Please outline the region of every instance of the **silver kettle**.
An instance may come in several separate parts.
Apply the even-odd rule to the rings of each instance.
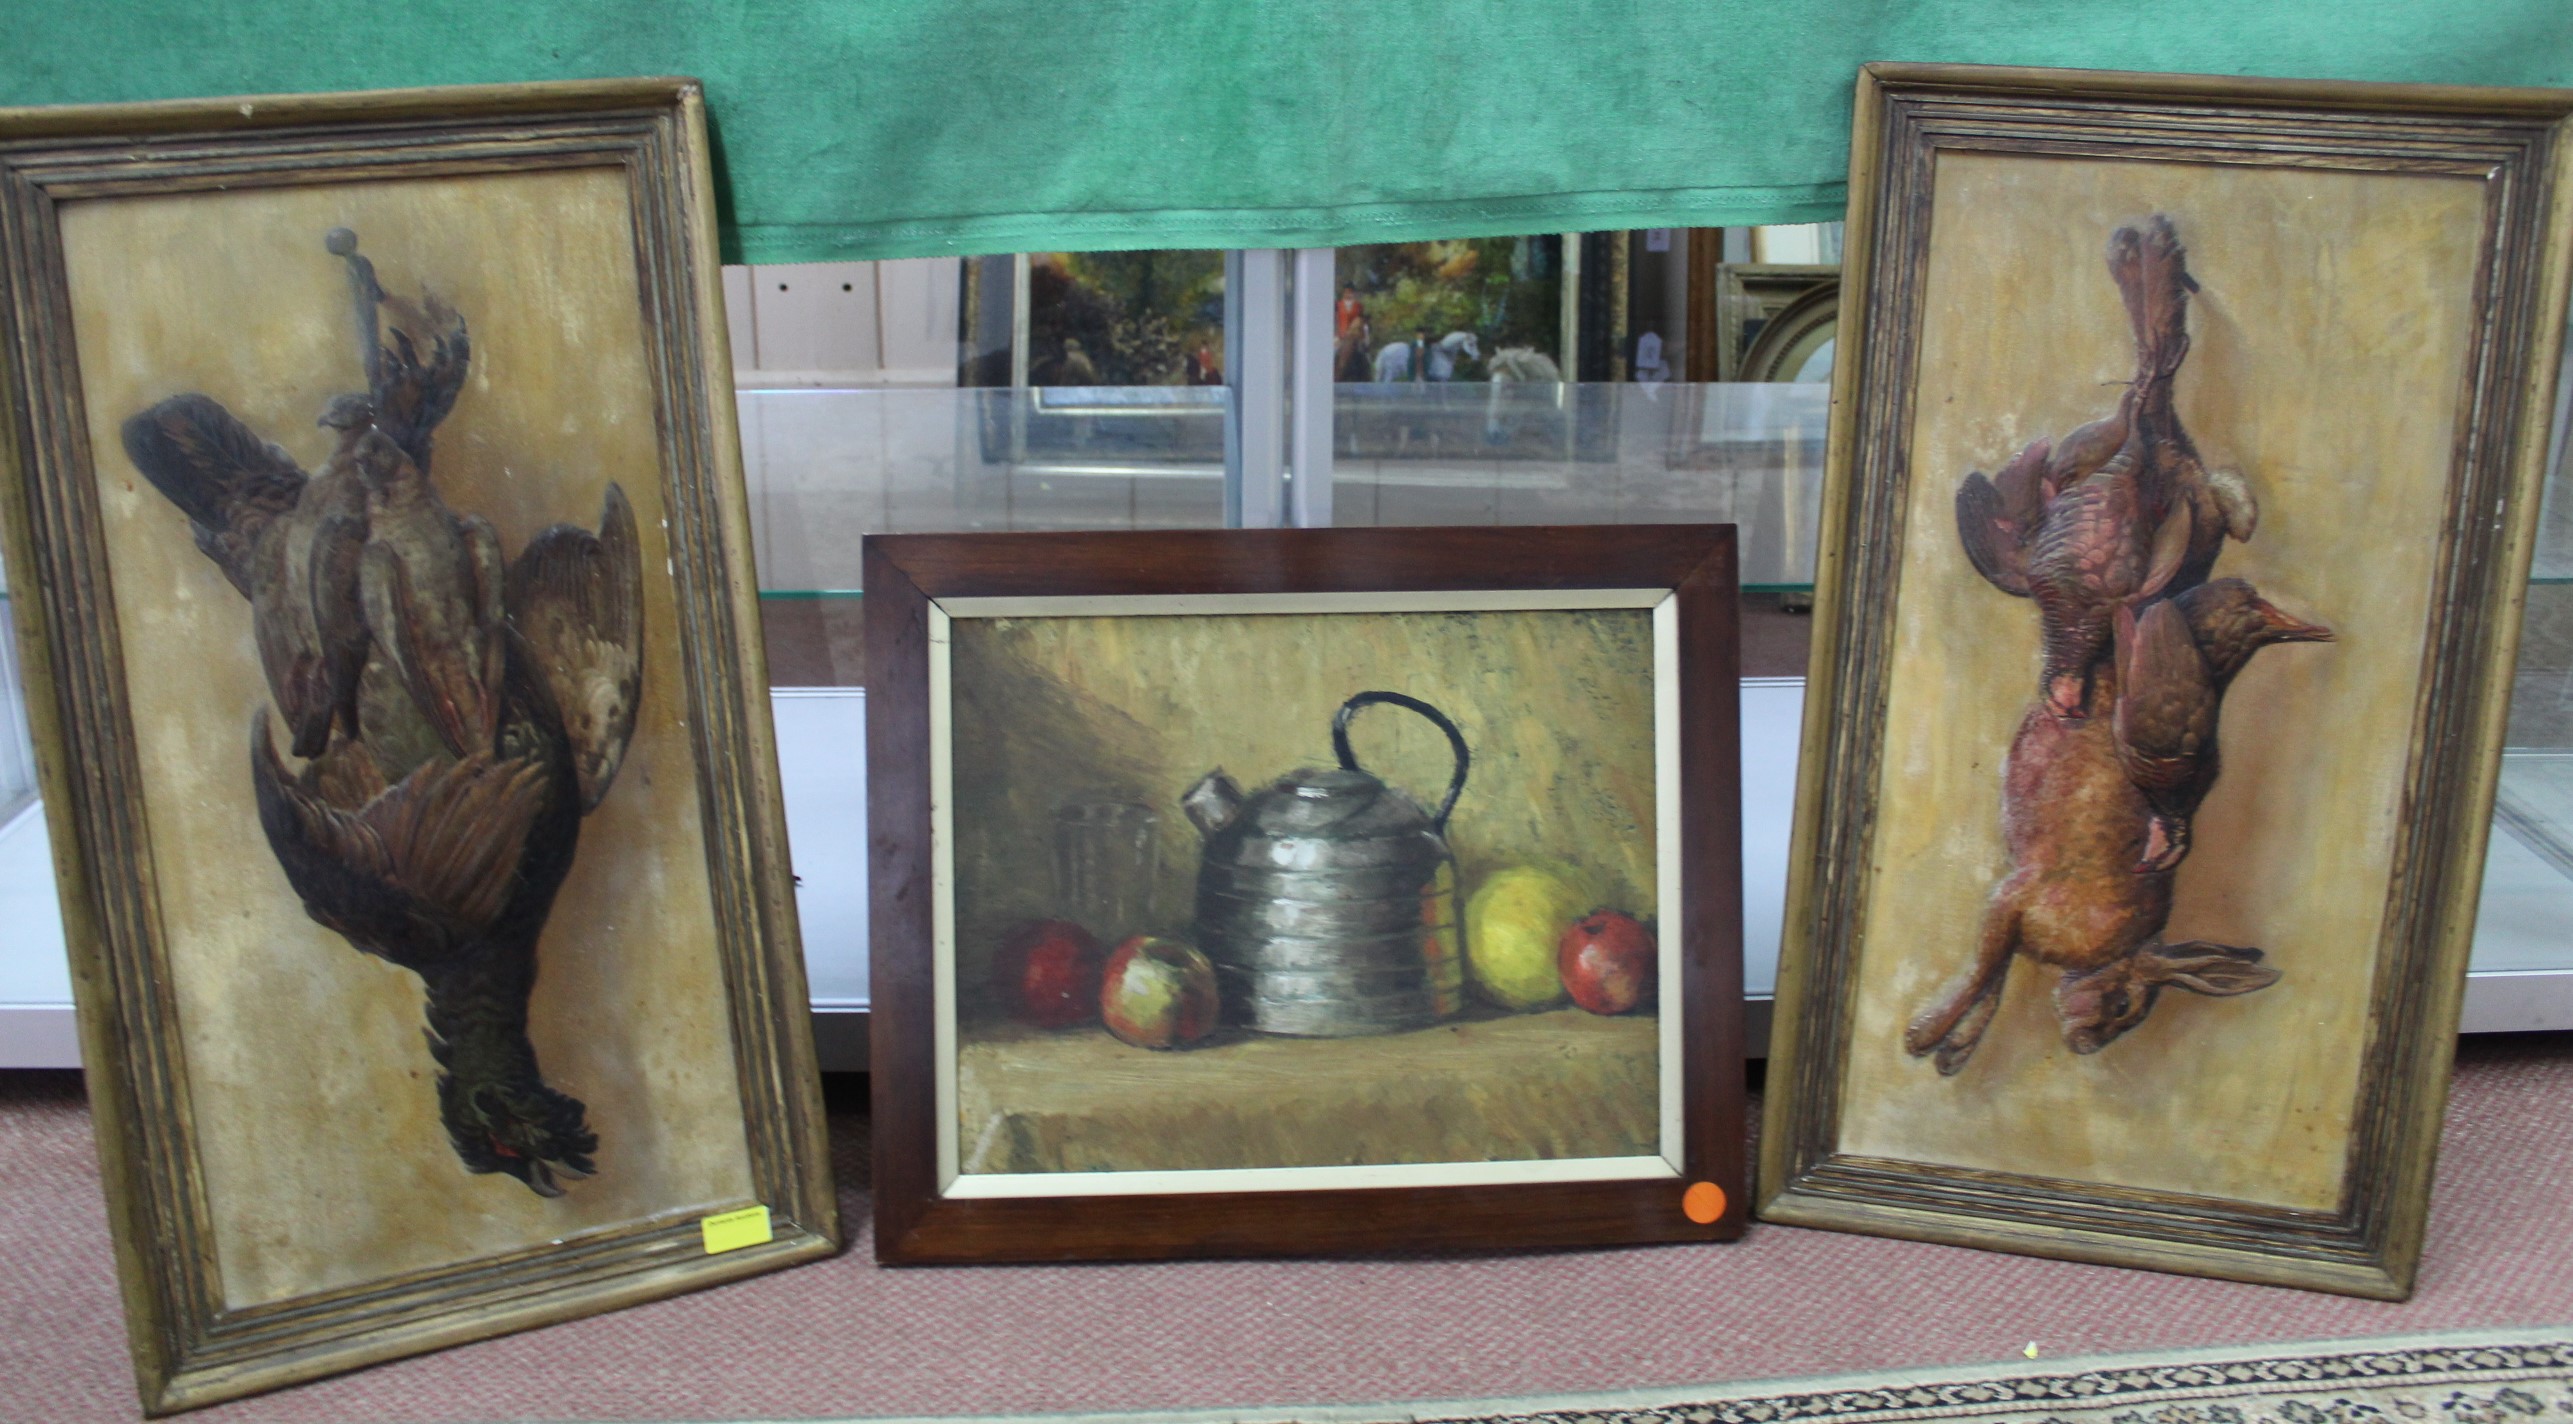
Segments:
[[[1467,779],[1471,757],[1459,728],[1433,706],[1400,693],[1367,690],[1347,699],[1332,722],[1337,769],[1299,768],[1249,796],[1220,768],[1205,775],[1182,798],[1182,807],[1204,837],[1196,900],[1196,941],[1216,968],[1227,1020],[1266,1033],[1312,1037],[1356,1036],[1425,1026],[1455,1013],[1462,1004],[1462,927],[1457,913],[1455,861],[1443,832]],[[1348,725],[1359,711],[1377,703],[1402,707],[1429,720],[1445,734],[1454,753],[1454,774],[1435,813],[1359,766],[1348,741]]]

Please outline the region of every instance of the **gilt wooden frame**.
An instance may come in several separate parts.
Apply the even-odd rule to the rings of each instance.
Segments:
[[[2414,1281],[2469,949],[2540,489],[2573,246],[2573,93],[1924,65],[1870,65],[1857,87],[1845,289],[1798,808],[1761,1160],[1761,1215],[1778,1221],[2400,1299]],[[1898,576],[1906,539],[1957,537],[1950,528],[1906,529],[1906,490],[1919,479],[1954,483],[1963,471],[1914,469],[1909,453],[1930,244],[1932,176],[1940,155],[1959,151],[2459,175],[2481,180],[2487,192],[2471,351],[2452,463],[2392,877],[2381,924],[2357,1106],[2339,1208],[2308,1212],[2153,1190],[1853,1155],[1839,1150],[1841,1100],[1851,1056],[1859,930],[1877,814]]]
[[[430,1349],[593,1313],[770,1270],[836,1250],[838,1233],[786,855],[717,267],[713,190],[701,88],[692,79],[628,80],[0,111],[0,484],[37,751],[59,873],[88,1078],[133,1355],[146,1413],[187,1409]],[[626,175],[673,564],[645,576],[674,581],[683,667],[661,671],[681,686],[721,944],[725,1031],[744,1108],[753,1200],[770,1208],[772,1241],[710,1255],[695,1210],[644,1217],[553,1243],[260,1305],[226,1309],[219,1282],[153,871],[93,470],[82,377],[73,352],[58,204],[83,198],[586,168]]]
[[[1735,550],[1729,525],[1564,528],[870,536],[865,550],[868,628],[876,1253],[887,1264],[1341,1254],[1733,1240],[1747,1219],[1741,1052],[1739,794]],[[1046,1192],[1031,1174],[1004,1195],[948,1191],[940,1127],[940,940],[953,852],[942,853],[938,827],[953,823],[935,785],[945,681],[935,675],[949,602],[967,617],[1036,601],[1101,600],[1101,612],[1263,611],[1219,599],[1270,599],[1268,611],[1353,612],[1491,608],[1660,607],[1670,616],[1655,713],[1667,729],[1658,765],[1678,804],[1662,804],[1662,864],[1673,869],[1682,928],[1664,922],[1664,963],[1678,965],[1679,988],[1663,990],[1663,1160],[1606,1171],[1559,1171],[1513,1180],[1376,1181],[1373,1168],[1290,1168],[1276,1175],[1326,1174],[1320,1182]],[[1580,1168],[1579,1161],[1464,1165]]]

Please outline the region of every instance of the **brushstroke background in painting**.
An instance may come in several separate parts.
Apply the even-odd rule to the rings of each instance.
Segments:
[[[1938,167],[1885,751],[1839,1151],[2321,1209],[2338,1203],[2413,719],[2468,331],[2484,190],[2474,181],[2240,166],[2150,164],[1948,153]],[[1976,577],[1958,545],[1951,502],[1960,478],[2109,410],[2134,365],[2130,330],[2102,257],[2109,232],[2158,211],[2172,216],[2201,289],[2191,306],[2192,350],[2177,380],[2178,411],[2211,465],[2243,469],[2262,503],[2257,535],[2222,552],[2216,575],[2246,577],[2288,612],[2330,624],[2341,641],[2264,650],[2234,684],[2222,713],[2223,776],[2202,808],[2165,937],[2260,947],[2285,977],[2270,989],[2228,1000],[2167,991],[2147,1021],[2091,1058],[2066,1049],[2050,1002],[2056,971],[2017,961],[2000,1013],[1964,1072],[1949,1081],[1900,1050],[1901,1027],[1968,959],[1985,894],[2005,865],[1997,818],[2002,758],[2037,681],[2037,615]]]
[[[624,173],[592,170],[79,201],[61,214],[74,323],[158,888],[226,1304],[239,1307],[550,1242],[582,1231],[743,1198],[751,1187],[712,913],[667,566],[657,437]],[[247,758],[251,712],[268,704],[245,602],[191,543],[185,519],[126,460],[117,430],[128,415],[178,391],[204,391],[312,469],[332,444],[315,419],[331,394],[364,388],[346,267],[322,248],[323,233],[352,226],[389,289],[409,297],[431,286],[467,317],[474,346],[470,380],[438,434],[432,474],[449,504],[493,519],[508,553],[559,519],[594,527],[607,479],[619,480],[636,508],[646,572],[644,700],[624,770],[592,817],[542,940],[530,1032],[548,1082],[584,1101],[600,1141],[597,1175],[548,1202],[507,1176],[467,1174],[439,1124],[417,978],[359,952],[306,917],[259,832]]]
[[[1201,844],[1177,797],[1218,765],[1253,792],[1294,767],[1334,765],[1330,720],[1346,696],[1370,688],[1410,693],[1459,724],[1472,751],[1471,775],[1448,828],[1465,899],[1491,870],[1536,859],[1579,869],[1597,901],[1648,916],[1656,901],[1652,613],[1644,609],[1491,612],[957,619],[953,624],[957,949],[963,1040],[958,1074],[967,1170],[1131,1170],[1638,1155],[1659,1151],[1658,1049],[1650,1013],[1603,1021],[1570,1009],[1520,1017],[1471,1012],[1465,1022],[1364,1041],[1249,1038],[1170,1055],[1125,1048],[1096,1026],[1049,1035],[1000,1022],[986,991],[993,948],[1017,921],[1054,914],[1052,813],[1064,799],[1095,794],[1144,803],[1160,812],[1160,873],[1150,925],[1090,927],[1104,939],[1148,929],[1187,935]],[[1362,765],[1433,809],[1451,773],[1449,744],[1429,722],[1399,708],[1372,707],[1353,723],[1352,741]],[[1417,1090],[1429,1080],[1457,1088],[1438,1114]],[[1139,1105],[1112,1122],[1110,1103]]]

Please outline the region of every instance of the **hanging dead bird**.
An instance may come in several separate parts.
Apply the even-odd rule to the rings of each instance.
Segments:
[[[2257,506],[2240,475],[2206,469],[2176,414],[2174,380],[2190,346],[2185,313],[2195,285],[2169,218],[2157,214],[2142,227],[2123,226],[2111,233],[2106,262],[2127,312],[2137,365],[2113,412],[2070,433],[2051,446],[2033,443],[1994,480],[1970,472],[1954,500],[1961,544],[1978,573],[2004,591],[2041,603],[2047,656],[2040,691],[2059,717],[2089,716],[2091,668],[2110,651],[2116,608],[2168,596],[2205,581],[2223,538],[2248,539],[2257,521]]]
[[[2116,612],[2127,604],[2152,598],[2170,582],[2187,550],[2191,524],[2187,506],[2175,506],[2156,523],[2150,519],[2139,445],[2132,435],[2117,456],[2054,499],[2025,555],[2026,584],[2041,611],[2043,654],[2039,694],[2052,714],[2069,721],[2090,715],[2095,671],[2112,644]]]
[[[533,538],[512,569],[490,522],[449,509],[426,475],[431,435],[460,392],[467,354],[463,320],[431,296],[416,305],[387,296],[345,228],[325,244],[349,262],[369,394],[335,398],[322,422],[340,433],[334,454],[313,477],[204,395],[174,396],[127,421],[124,442],[138,469],[186,515],[196,543],[250,602],[264,669],[303,766],[292,771],[277,753],[266,711],[254,723],[251,771],[263,832],[306,912],[354,945],[420,976],[442,1120],[457,1157],[473,1173],[507,1173],[546,1197],[593,1170],[597,1141],[580,1100],[544,1083],[527,1030],[540,935],[577,851],[581,818],[607,793],[630,741],[643,682],[641,553],[637,520],[620,486],[607,482],[599,531],[558,523]]]
[[[2033,441],[1992,480],[1975,470],[1960,484],[1955,503],[1960,539],[1976,569],[2007,594],[2030,596],[2025,574],[2026,553],[2056,496],[2102,469],[2128,445],[2146,388],[2162,359],[2152,304],[2145,290],[2146,275],[2139,259],[2142,240],[2133,228],[2121,228],[2112,234],[2107,253],[2108,268],[2127,308],[2137,359],[2137,375],[2122,391],[2113,412],[2075,428],[2058,442]]]
[[[439,1104],[453,1147],[471,1170],[508,1172],[542,1195],[559,1195],[556,1175],[587,1176],[597,1139],[585,1127],[582,1103],[543,1084],[526,1030],[537,936],[577,844],[578,805],[565,756],[534,753],[499,758],[488,751],[425,762],[389,786],[363,747],[345,741],[298,779],[277,758],[263,715],[253,724],[252,773],[263,828],[282,869],[312,918],[366,952],[413,971],[425,984],[432,1054],[440,1065]]]
[[[450,752],[459,757],[492,750],[498,730],[505,656],[502,550],[492,525],[478,516],[458,516],[444,504],[419,466],[389,438],[375,430],[360,439],[357,463],[366,485],[367,540],[359,567],[363,614],[368,630]]]
[[[353,452],[372,424],[366,400],[343,396],[329,406],[320,423],[341,433],[336,450],[309,479],[282,449],[260,439],[219,403],[198,393],[167,399],[125,421],[121,435],[128,455],[153,485],[189,515],[196,543],[252,603],[254,635],[266,679],[300,757],[320,754],[335,723],[356,734],[356,689],[369,637],[355,606],[358,557],[366,539],[366,495]]]
[[[2243,580],[2229,578],[2201,585],[2137,612],[2120,610],[2117,641],[2118,688],[2113,729],[2121,767],[2145,797],[2151,811],[2146,840],[2134,869],[2141,874],[2172,869],[2189,853],[2191,818],[2220,773],[2218,726],[2222,699],[2231,682],[2260,648],[2283,642],[2332,642],[2332,630],[2285,615]]]
[[[595,808],[613,780],[631,736],[641,691],[642,597],[639,540],[633,513],[619,484],[609,482],[597,534],[569,523],[552,525],[529,542],[508,572],[506,603],[527,671],[529,690],[567,730],[584,808]]]

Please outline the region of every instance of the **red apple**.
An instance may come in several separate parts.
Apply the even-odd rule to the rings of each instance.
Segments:
[[[994,961],[994,982],[1002,1002],[1021,1020],[1043,1028],[1063,1028],[1089,1020],[1097,1010],[1103,960],[1097,940],[1083,927],[1065,920],[1045,919],[1026,922],[1015,928],[1004,941]]]
[[[1566,989],[1575,1003],[1593,1014],[1610,1015],[1627,1013],[1652,994],[1657,970],[1656,944],[1652,933],[1630,915],[1599,908],[1566,928],[1558,944],[1558,969]]]
[[[1111,1033],[1130,1045],[1155,1049],[1175,1048],[1206,1036],[1215,1026],[1220,1000],[1212,963],[1196,948],[1174,939],[1137,935],[1118,945],[1109,955],[1099,996],[1100,1017]]]

